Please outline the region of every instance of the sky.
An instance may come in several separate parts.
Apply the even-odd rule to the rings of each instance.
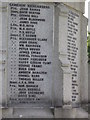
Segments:
[[[84,14],[88,19],[88,3],[90,0],[86,0],[85,5],[85,14]]]
[[[87,30],[90,31],[90,0],[86,0],[85,5],[85,15],[84,13],[85,17],[89,18],[88,19],[88,25]]]

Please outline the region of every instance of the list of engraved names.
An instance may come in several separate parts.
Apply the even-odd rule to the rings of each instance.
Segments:
[[[53,6],[45,4],[33,4],[25,3],[27,4],[21,3],[10,3],[9,6],[9,23],[8,27],[9,31],[8,42],[8,66],[9,70],[8,72],[9,92],[9,103],[10,105],[23,104],[28,104],[32,103],[41,104],[49,104],[50,106],[51,100],[51,96],[52,76],[53,48]]]

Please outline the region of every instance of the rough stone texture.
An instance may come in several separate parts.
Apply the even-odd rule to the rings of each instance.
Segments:
[[[45,108],[47,109],[40,108],[42,109],[37,108],[33,109],[35,108],[31,109],[27,108],[28,109],[23,108],[25,109],[19,109],[21,108],[17,109],[18,108],[14,109],[13,114],[14,112],[13,117],[17,117],[30,118],[53,118],[53,111],[50,109]]]
[[[75,108],[67,109],[69,108],[65,109],[55,109],[55,118],[88,118],[88,113],[84,110],[81,108]]]
[[[85,6],[84,2],[67,2],[69,3],[64,3],[67,5],[83,13],[85,13]]]
[[[34,110],[27,109],[27,110],[22,108],[20,109],[7,108],[3,108],[3,117],[37,117],[41,117],[50,118],[54,117],[59,118],[84,118],[88,117],[88,116],[87,112],[80,108],[75,109],[77,108],[72,109],[71,105],[66,105],[65,108],[61,109],[55,109],[55,112],[52,108],[52,110],[48,109],[42,109]],[[59,35],[60,39],[59,44],[59,58],[62,66],[62,70],[63,76],[62,75],[63,81],[63,97],[63,101],[67,103],[71,101],[71,80],[70,65],[66,58],[67,58],[67,53],[66,49],[65,49],[67,45],[66,43],[66,39],[67,39],[65,35],[66,33],[66,29],[67,29],[65,24],[64,24],[66,20],[67,16],[67,10],[65,6],[63,9],[63,5],[61,11],[60,16],[62,16],[59,20],[61,21],[58,21],[63,23],[59,25],[61,26],[62,24],[62,29],[59,30],[60,34],[61,32],[63,33]],[[68,5],[66,6],[72,6],[70,7],[79,10],[80,13],[81,11],[81,26],[84,26],[82,27],[81,28],[81,36],[82,36],[80,40],[81,42],[81,82],[82,82],[81,86],[81,90],[82,96],[81,94],[81,99],[84,103],[86,101],[87,103],[87,88],[88,90],[87,83],[87,64],[87,60],[86,43],[86,29],[87,21],[82,15],[83,12],[84,14],[84,3],[63,3]],[[3,49],[4,50],[3,57],[5,61],[6,54],[5,49],[6,51],[6,44],[4,44]],[[4,14],[4,19],[6,15],[6,6],[2,6],[5,8],[3,8]],[[3,34],[4,38],[3,36],[4,43],[6,40],[6,36],[7,35]],[[4,103],[6,99],[6,95],[5,94],[3,101]],[[6,75],[5,76],[6,71],[3,71],[4,79]],[[25,2],[27,1],[30,2],[30,0],[20,0]],[[4,30],[8,30],[6,28],[8,27],[4,26]],[[2,114],[2,113],[0,109],[0,118]],[[2,88],[5,88],[5,85],[2,86],[4,87],[2,87],[0,91],[2,90]],[[66,85],[66,81],[69,80],[69,81]],[[5,18],[4,20],[4,24],[6,22]],[[5,63],[3,65],[5,68]],[[0,25],[2,24],[0,21]],[[2,81],[0,78],[0,82]],[[15,0],[13,0],[14,3]],[[62,32],[63,30],[64,32],[64,33]],[[48,1],[43,1],[46,2]],[[64,35],[64,40],[63,38]],[[2,70],[1,67],[0,69]],[[11,0],[7,0],[9,1]],[[1,72],[0,74],[2,74]],[[55,113],[55,117],[54,115]],[[0,97],[1,99],[1,96]],[[0,101],[1,103],[1,100]]]
[[[59,2],[57,3],[61,2],[65,2],[63,3],[67,5],[67,6],[71,6],[70,7],[75,9],[83,13],[85,12],[85,2],[84,4],[85,0],[25,0],[27,1],[23,0],[19,0],[19,2]],[[1,2],[18,2],[18,0],[1,0]]]
[[[66,6],[62,5],[60,5],[59,8],[60,8],[59,21],[59,58],[62,64],[63,74],[63,100],[64,104],[69,104],[67,103],[71,102],[71,77],[70,64],[68,60],[67,59],[67,19],[68,15],[67,17],[68,11],[68,10]]]
[[[0,86],[2,86],[2,33],[0,32]],[[0,87],[0,120],[1,120],[2,116],[2,111],[1,107],[3,106],[1,106],[2,100],[2,87]],[[0,31],[3,31],[2,30],[2,18],[1,20],[2,16],[1,12],[0,13]],[[1,6],[1,2],[0,4]],[[0,10],[1,11],[1,8]]]
[[[85,0],[25,0],[27,1],[23,0],[19,0],[21,2],[28,2],[26,1],[33,2],[85,2]],[[1,0],[1,2],[18,2],[18,0],[5,0]]]
[[[81,67],[80,71],[81,71],[80,75],[81,79],[80,82],[81,80],[81,99],[82,103],[85,103],[83,104],[87,103],[88,99],[88,62],[87,49],[87,45],[86,47],[87,41],[87,26],[86,28],[87,24],[87,19],[83,16],[81,14],[81,41],[80,39],[81,43]]]

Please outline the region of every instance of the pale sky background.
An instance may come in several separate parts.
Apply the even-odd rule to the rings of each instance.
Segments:
[[[86,0],[85,5],[85,15],[88,19],[88,3],[90,0]]]
[[[88,25],[87,30],[90,31],[90,0],[86,0],[85,5],[85,15],[84,13],[85,17],[89,18],[88,19]],[[88,4],[89,2],[89,6],[88,8]]]

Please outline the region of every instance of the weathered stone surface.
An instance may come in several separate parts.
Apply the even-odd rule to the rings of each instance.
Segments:
[[[72,3],[56,4],[52,3],[46,4],[48,3],[43,3],[51,6],[55,5],[55,9],[49,9],[51,10],[50,14],[46,11],[47,12],[43,11],[41,13],[43,17],[48,14],[48,17],[46,16],[45,20],[49,19],[48,20],[48,30],[45,31],[45,34],[43,32],[45,27],[46,30],[47,24],[42,25],[44,26],[39,26],[37,30],[36,31],[38,34],[38,30],[42,34],[38,36],[43,36],[47,34],[47,31],[49,34],[51,30],[52,31],[51,38],[49,35],[49,39],[51,39],[52,37],[51,44],[47,44],[41,45],[43,49],[46,46],[47,51],[46,51],[48,58],[48,51],[51,50],[50,53],[50,57],[52,53],[52,49],[51,45],[53,45],[54,53],[55,56],[49,59],[52,63],[52,58],[56,59],[55,60],[53,76],[54,75],[56,76],[52,77],[56,80],[53,83],[53,87],[50,87],[50,92],[47,88],[47,96],[51,97],[50,96],[49,92],[51,93],[52,91],[52,96],[51,100],[54,106],[52,106],[50,107],[53,109],[45,109],[43,105],[43,104],[40,106],[44,108],[37,108],[38,110],[34,109],[30,110],[32,109],[26,107],[25,109],[21,108],[6,108],[7,107],[7,89],[4,88],[7,88],[7,66],[6,67],[7,61],[7,53],[8,55],[7,48],[7,39],[8,31],[7,24],[8,24],[7,19],[8,21],[7,14],[7,4],[3,4],[2,9],[3,9],[2,14],[3,12],[3,22],[2,33],[1,33],[3,37],[3,45],[1,54],[3,55],[3,60],[2,58],[1,62],[3,66],[3,71],[1,67],[1,70],[3,75],[2,77],[3,79],[2,88],[0,87],[3,91],[3,107],[4,105],[3,112],[3,117],[14,117],[12,118],[19,117],[46,117],[50,118],[55,117],[64,118],[65,116],[70,118],[74,118],[83,117],[83,118],[88,117],[88,116],[87,112],[80,108],[73,108],[72,110],[72,107],[79,107],[81,102],[87,103],[88,101],[88,92],[87,94],[88,88],[88,84],[87,65],[87,61],[86,32],[87,20],[83,15],[84,11],[84,3]],[[71,69],[72,61],[75,61],[78,68],[75,67],[76,70],[74,70],[76,76],[78,76],[79,77],[74,77],[75,79],[74,83],[78,83],[73,85],[72,86],[73,78],[72,80],[73,69]],[[75,37],[75,41],[71,39],[69,43],[67,35],[70,34]],[[72,54],[71,53],[74,49],[78,49],[75,53],[76,55],[74,60],[71,55]],[[49,77],[46,83],[47,86],[50,86],[52,80],[49,75]],[[73,90],[78,93],[77,95],[73,96],[74,97],[76,98],[72,98]],[[71,29],[76,30],[78,29],[78,32],[72,31],[69,30],[70,26],[71,25]],[[45,83],[44,85],[43,83],[40,88],[44,88]],[[49,69],[46,71],[50,71],[50,76],[52,69]],[[16,23],[18,23],[20,19],[18,19]],[[59,107],[59,109],[53,108],[55,107]],[[74,24],[70,24],[70,22],[74,23]],[[49,79],[50,81],[49,85],[48,83]],[[8,56],[10,57],[11,52]],[[69,48],[69,51],[66,50]],[[62,100],[63,102],[63,107],[62,104]],[[10,19],[10,15],[9,13],[9,17]],[[9,47],[11,47],[10,45],[9,43]],[[69,60],[68,58],[70,57],[71,56]],[[11,91],[15,92],[12,90],[11,90]],[[1,99],[0,102],[2,102]],[[11,24],[11,19],[10,22]],[[43,53],[45,52],[44,50]],[[69,55],[70,52],[70,56]]]

